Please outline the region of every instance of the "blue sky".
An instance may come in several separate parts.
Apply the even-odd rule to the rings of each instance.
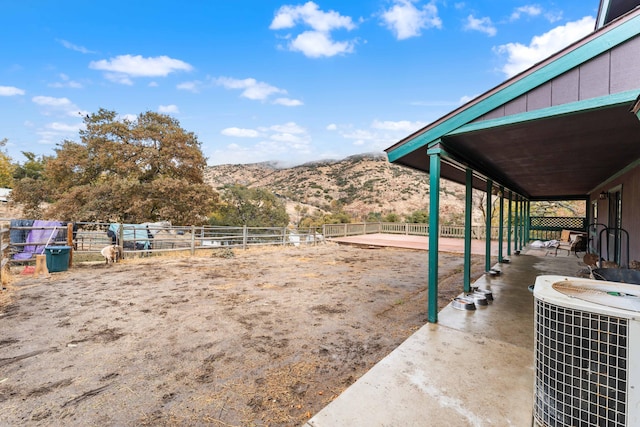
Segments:
[[[51,156],[56,145],[66,139],[77,140],[83,116],[104,107],[130,119],[147,110],[166,113],[178,119],[183,128],[196,134],[210,165],[278,161],[288,165],[323,159],[337,159],[358,153],[377,152],[570,43],[593,31],[598,0],[538,1],[361,0],[325,1],[220,0],[150,1],[0,0],[0,139],[7,138],[6,152],[16,161],[23,162],[22,150]]]

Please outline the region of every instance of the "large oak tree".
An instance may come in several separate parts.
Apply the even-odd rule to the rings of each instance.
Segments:
[[[164,220],[169,220],[178,225],[197,224],[204,223],[217,204],[218,195],[210,186],[204,183],[204,171],[207,163],[196,135],[183,129],[177,120],[169,116],[153,112],[142,113],[134,120],[120,119],[116,112],[101,109],[96,113],[86,116],[84,120],[86,128],[80,131],[80,142],[63,141],[55,151],[56,155],[47,161],[44,172],[46,195],[51,204],[45,213],[46,217],[72,221],[107,221],[131,223]]]

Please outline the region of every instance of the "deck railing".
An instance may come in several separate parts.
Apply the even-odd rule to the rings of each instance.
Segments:
[[[429,236],[429,224],[421,223],[391,223],[379,222],[375,223],[324,224],[323,233],[327,238],[379,233]],[[578,217],[530,217],[529,240],[544,240],[559,239],[562,230],[586,231],[586,218]],[[440,225],[439,237],[458,238],[465,238],[465,225]],[[473,239],[485,240],[486,232],[486,226],[471,226],[471,235]],[[496,241],[499,237],[499,227],[491,227],[491,239]],[[508,228],[505,224],[503,228],[503,236],[506,240]],[[512,225],[512,236],[515,231]]]
[[[325,224],[323,227],[323,235],[328,238],[335,237],[343,237],[366,234],[373,234],[378,233],[429,236],[429,225],[425,223],[360,223],[338,224]],[[465,226],[447,225],[441,225],[439,233],[441,237],[464,238]],[[472,239],[484,239],[486,234],[484,226],[471,226]],[[497,239],[499,230],[498,227],[491,227],[491,239]],[[506,227],[503,230],[506,236]]]

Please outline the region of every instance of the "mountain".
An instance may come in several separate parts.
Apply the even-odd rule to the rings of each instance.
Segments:
[[[338,161],[329,160],[313,162],[286,168],[270,163],[243,164],[211,166],[205,171],[205,181],[221,192],[225,185],[238,184],[249,187],[269,189],[285,202],[292,221],[298,213],[296,209],[307,207],[310,213],[317,208],[328,212],[332,201],[341,201],[345,211],[355,220],[362,220],[371,212],[383,214],[394,213],[404,216],[419,210],[428,210],[429,198],[429,175],[419,171],[389,163],[384,154],[362,154],[348,157]],[[441,212],[458,217],[464,213],[464,186],[443,180],[441,192]]]

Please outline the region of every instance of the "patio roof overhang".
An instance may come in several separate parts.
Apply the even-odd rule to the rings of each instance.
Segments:
[[[443,178],[463,183],[465,178],[464,170],[468,167],[480,174],[532,200],[583,199],[599,185],[640,158],[640,122],[631,110],[638,92],[631,92],[564,106],[550,108],[503,118],[471,123],[442,136],[438,142],[449,156],[444,159],[441,172]],[[424,150],[414,150],[395,162],[420,170],[429,171],[429,159]],[[473,186],[483,188],[482,180],[477,177]]]
[[[562,91],[565,77],[579,66],[638,36],[640,29],[640,11],[636,10],[607,27],[595,32],[561,52],[531,68],[406,138],[386,150],[390,161],[427,172],[430,166],[427,149],[439,146],[446,154],[442,157],[441,177],[460,183],[465,183],[465,171],[468,167],[474,171],[473,187],[484,190],[487,178],[506,188],[506,193],[515,192],[531,200],[584,199],[600,185],[623,171],[640,163],[640,121],[637,115],[639,105],[640,85],[633,84],[631,89],[603,95],[507,115],[510,103],[517,103],[526,95],[555,79],[554,90]],[[491,113],[503,108],[506,114],[492,119]],[[637,44],[629,51],[638,58]],[[629,62],[640,63],[636,58],[628,57]]]

